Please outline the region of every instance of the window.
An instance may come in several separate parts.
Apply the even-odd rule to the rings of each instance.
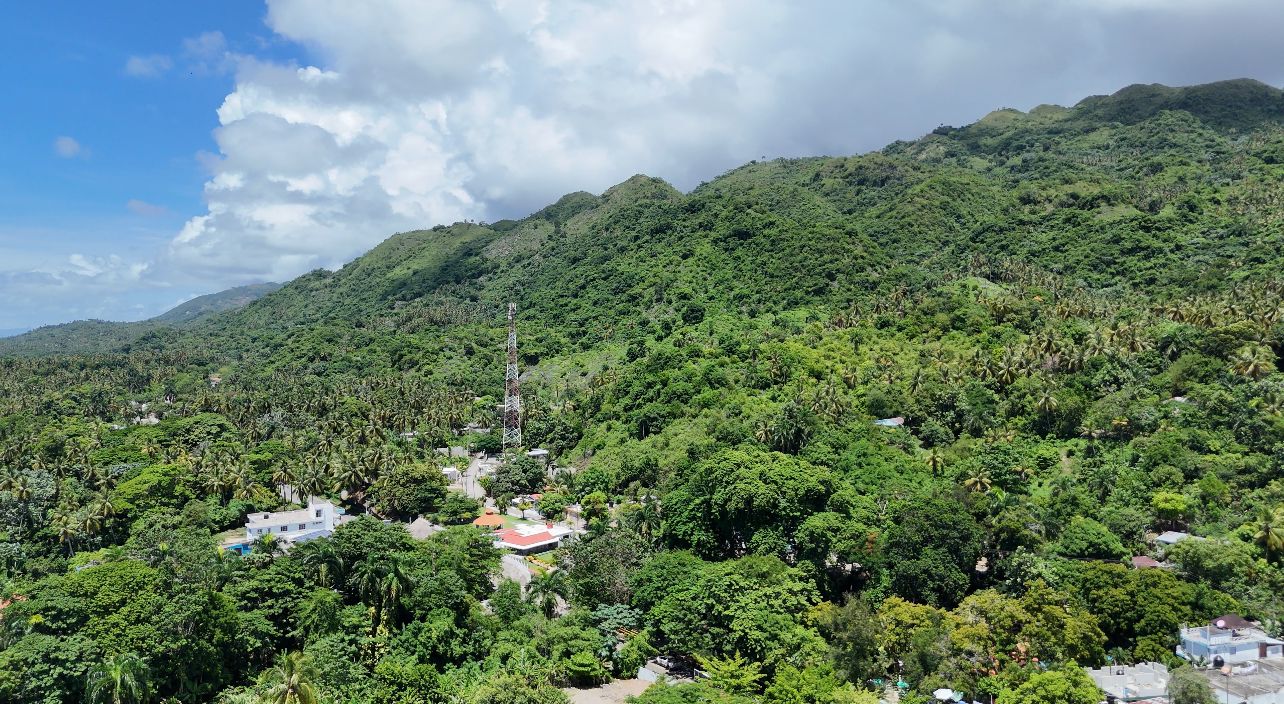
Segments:
[[[315,517],[317,518],[321,518],[322,516],[322,510],[318,508],[315,512]]]
[[[307,528],[306,524],[299,524],[297,529],[301,531],[306,529]]]
[[[280,532],[285,532],[288,530],[288,526],[284,525],[281,525],[279,529]]]

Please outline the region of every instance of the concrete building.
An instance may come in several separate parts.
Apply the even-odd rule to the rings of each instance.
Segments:
[[[1211,686],[1214,700],[1219,704],[1284,704],[1284,660],[1278,659],[1254,661],[1231,667],[1229,674],[1217,669],[1201,669],[1200,673],[1207,678]]]
[[[1110,697],[1119,702],[1136,702],[1149,699],[1167,699],[1167,688],[1169,677],[1168,669],[1163,663],[1147,662],[1131,666],[1112,666],[1100,668],[1084,668],[1096,684],[1100,688]]]
[[[1205,661],[1211,665],[1220,657],[1224,663],[1233,665],[1256,660],[1284,660],[1284,641],[1272,637],[1256,626],[1236,615],[1228,614],[1203,626],[1181,629],[1180,635],[1181,643],[1176,654],[1193,661]]]
[[[287,545],[330,535],[339,522],[342,511],[329,501],[316,497],[309,497],[306,508],[288,511],[267,513],[256,513],[248,516],[246,524],[246,544],[251,543],[265,535],[272,534]]]

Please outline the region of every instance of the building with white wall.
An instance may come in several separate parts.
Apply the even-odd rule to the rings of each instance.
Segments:
[[[1228,614],[1204,626],[1181,629],[1178,655],[1194,661],[1202,660],[1212,664],[1219,656],[1224,663],[1237,664],[1257,660],[1284,660],[1284,641],[1272,637],[1260,628],[1237,616]]]
[[[1100,689],[1115,700],[1123,702],[1134,702],[1148,699],[1167,698],[1167,688],[1169,677],[1169,670],[1164,664],[1155,662],[1146,662],[1131,666],[1116,665],[1100,668],[1084,668]]]
[[[329,501],[316,497],[309,497],[306,508],[279,512],[257,513],[248,516],[245,528],[247,545],[268,534],[275,535],[279,541],[290,544],[327,536],[331,534],[339,521],[342,511]]]

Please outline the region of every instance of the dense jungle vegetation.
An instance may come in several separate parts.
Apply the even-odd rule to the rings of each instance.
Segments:
[[[341,270],[312,272],[240,309],[126,335],[77,337],[76,329],[0,341],[0,346],[0,701],[333,702],[566,702],[562,688],[630,677],[653,654],[694,658],[710,678],[649,689],[638,702],[872,703],[903,679],[902,702],[924,703],[939,686],[1007,704],[1096,703],[1099,695],[1079,666],[1153,659],[1173,664],[1179,626],[1236,611],[1278,630],[1284,617],[1284,277],[1284,93],[1255,81],[1235,81],[1181,89],[1138,85],[1070,107],[1005,110],[862,156],[752,162],[684,194],[657,179],[636,176],[599,196],[578,192],[521,221],[458,224],[396,235]],[[496,436],[465,433],[468,424],[492,425],[503,390],[504,303],[518,302],[527,446],[547,447],[565,470],[548,485],[526,460],[509,463],[489,485],[496,499],[539,490],[549,518],[580,502],[589,531],[554,554],[527,590],[499,577],[500,554],[470,521],[480,507],[445,488],[434,447],[465,442],[494,448]],[[280,485],[334,498],[362,517],[287,553],[263,543],[244,558],[216,550],[216,534],[242,526],[247,513],[281,508]],[[412,539],[400,522],[421,514],[450,526],[426,540]],[[1168,529],[1200,535],[1158,553],[1152,535]],[[1170,569],[1131,569],[1133,555],[1161,556]]]

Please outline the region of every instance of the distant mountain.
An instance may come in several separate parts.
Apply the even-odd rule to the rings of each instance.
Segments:
[[[260,283],[231,288],[220,292],[199,296],[153,318],[136,322],[116,322],[97,320],[85,320],[30,329],[14,329],[8,337],[0,330],[0,354],[43,354],[104,352],[120,349],[144,334],[159,329],[184,327],[219,313],[236,310],[282,287],[277,283]]]
[[[240,308],[265,295],[281,288],[282,284],[276,283],[260,283],[231,288],[220,292],[199,296],[151,319],[152,322],[171,324],[183,324],[211,314]]]

